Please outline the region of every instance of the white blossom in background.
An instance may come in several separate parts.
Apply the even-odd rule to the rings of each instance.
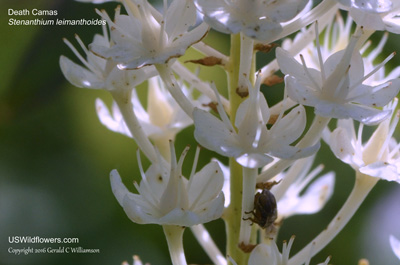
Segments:
[[[174,0],[165,11],[161,21],[153,15],[153,7],[145,0],[138,0],[136,1],[124,1],[124,6],[129,15],[124,15],[120,14],[120,8],[117,8],[113,21],[104,11],[99,13],[107,22],[111,32],[111,39],[115,45],[110,47],[95,43],[90,44],[90,49],[96,54],[104,58],[110,58],[112,61],[117,62],[119,67],[123,69],[135,69],[150,65],[167,63],[170,59],[182,56],[189,46],[201,40],[208,31],[208,25],[203,23],[190,30],[189,29],[196,24],[196,9],[192,2],[188,0]]]
[[[257,79],[255,86],[249,90],[250,96],[239,107],[236,115],[235,124],[239,131],[234,129],[222,107],[221,101],[217,106],[219,114],[222,120],[218,119],[210,113],[196,108],[194,112],[195,134],[195,138],[201,145],[222,155],[235,158],[238,163],[247,168],[260,168],[273,161],[273,156],[288,159],[294,159],[311,155],[318,150],[319,144],[301,149],[290,144],[300,137],[305,127],[306,118],[304,109],[301,105],[293,109],[286,115],[278,119],[270,129],[267,129],[266,125],[270,117],[269,108],[265,99],[260,93],[260,79]]]
[[[195,0],[195,3],[200,12],[204,15],[204,21],[218,31],[230,34],[235,34],[241,32],[248,37],[260,40],[265,40],[281,33],[282,29],[281,23],[292,19],[303,10],[309,0],[280,0],[282,1],[240,0],[236,1],[232,0]]]
[[[306,61],[302,60],[302,64],[298,63],[289,53],[282,49],[278,48],[276,54],[281,71],[286,74],[285,79],[285,83],[288,95],[291,99],[301,104],[314,107],[315,114],[322,116],[341,119],[352,118],[363,123],[371,125],[379,123],[390,115],[390,111],[379,110],[375,107],[382,107],[389,103],[397,94],[400,88],[400,79],[394,79],[382,84],[374,86],[363,84],[364,80],[372,73],[364,74],[364,67],[362,58],[359,52],[355,50],[356,44],[362,33],[360,29],[352,37],[346,49],[333,54],[321,65],[319,70],[307,67]],[[318,61],[322,62],[322,58]]]
[[[139,194],[132,193],[123,184],[117,171],[113,170],[110,176],[112,189],[116,198],[125,211],[128,216],[132,221],[140,224],[151,223],[163,225],[177,225],[186,227],[208,222],[216,219],[221,216],[224,204],[224,194],[221,192],[224,180],[222,172],[217,162],[211,162],[198,172],[190,177],[188,180],[182,176],[182,165],[189,148],[184,150],[178,162],[176,160],[173,145],[171,145],[171,164],[166,163],[160,155],[159,159],[162,160],[157,164],[152,164],[146,172],[140,167],[142,179],[139,185],[135,183],[135,186]],[[195,160],[193,167],[195,168],[197,164]],[[141,162],[139,160],[139,166],[141,167]]]
[[[349,17],[344,21],[339,12],[328,25],[328,30],[324,31],[322,38],[322,43],[316,43],[312,42],[299,53],[303,58],[308,68],[320,69],[320,60],[324,61],[331,55],[344,49],[349,45],[351,34],[351,27],[354,21]],[[379,55],[381,55],[388,39],[388,34],[384,34],[378,44],[371,51],[367,52],[365,51],[370,48],[372,41],[366,42],[360,50],[360,54],[363,54],[362,58],[364,66],[364,72],[369,74],[368,78],[364,79],[364,84],[372,86],[377,86],[384,83],[387,83],[394,79],[399,78],[400,74],[400,67],[393,68],[389,73],[385,73],[386,68],[382,67],[387,60],[380,64],[376,65],[375,63],[377,60]],[[304,32],[299,32],[293,41],[290,39],[285,39],[282,45],[283,49],[288,50],[299,39],[304,38]],[[300,63],[302,63],[302,59],[299,56],[294,58]]]
[[[357,134],[352,120],[339,120],[337,128],[332,132],[328,141],[331,149],[337,158],[348,164],[354,169],[366,175],[390,181],[400,182],[400,157],[399,146],[396,140],[392,137],[399,120],[399,112],[394,112],[397,101],[388,107],[390,112],[393,112],[393,120],[388,119],[381,123],[366,143],[362,144],[362,136],[363,128],[362,124],[360,125]]]
[[[400,2],[397,0],[336,0],[341,4],[341,8],[347,10],[351,16],[359,26],[363,26],[365,29],[378,30],[387,30],[387,31],[399,34],[400,32]]]
[[[164,85],[159,77],[154,77],[149,79],[147,100],[147,107],[145,110],[134,89],[132,93],[132,104],[136,115],[146,135],[152,140],[163,138],[168,144],[168,140],[174,140],[177,133],[193,123],[192,119],[190,119],[171,96],[166,89]],[[98,116],[102,124],[112,131],[116,132],[132,137],[119,109],[115,102],[112,104],[111,113],[106,104],[100,99],[96,99],[96,108]],[[202,96],[195,101],[192,96],[192,91],[182,84],[181,88],[186,96],[199,108],[205,108],[201,105],[207,100]]]
[[[132,265],[143,265],[143,264],[139,256],[135,255],[134,255],[132,259],[133,259],[133,261]],[[130,264],[126,261],[125,261],[121,264],[124,265],[128,265]],[[145,263],[145,265],[150,265],[147,263]]]
[[[391,248],[392,248],[393,253],[394,253],[399,260],[400,260],[400,242],[397,238],[392,235],[390,235],[389,239]]]
[[[120,2],[123,0],[77,0],[75,1],[87,3],[99,4],[109,2]]]
[[[332,171],[319,177],[315,181],[311,182],[315,176],[322,170],[321,166],[318,171],[314,171],[302,178],[296,179],[289,187],[282,198],[277,201],[279,211],[279,215],[278,219],[285,219],[293,215],[312,214],[319,212],[325,205],[332,195],[334,190],[335,179],[335,175]]]

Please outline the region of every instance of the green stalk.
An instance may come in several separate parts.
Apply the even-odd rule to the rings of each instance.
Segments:
[[[246,264],[249,254],[245,253],[238,247],[242,214],[242,167],[236,162],[234,158],[230,158],[229,162],[230,168],[230,191],[231,201],[223,216],[226,225],[227,241],[227,255],[233,258],[237,264]],[[245,99],[238,94],[237,92],[239,76],[240,60],[240,51],[241,39],[240,34],[231,35],[231,43],[230,60],[226,67],[228,78],[229,100],[231,109],[230,118],[232,124],[234,124],[238,107]],[[254,70],[254,56],[253,56],[251,69],[250,70],[250,81],[253,82]]]

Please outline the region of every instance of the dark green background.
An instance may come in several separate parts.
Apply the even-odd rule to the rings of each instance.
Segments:
[[[0,264],[43,264],[119,264],[124,260],[130,260],[133,254],[141,255],[143,261],[153,264],[169,264],[168,250],[161,228],[156,225],[136,225],[128,219],[111,192],[108,176],[112,169],[117,168],[127,185],[140,178],[136,163],[136,144],[126,137],[110,132],[98,122],[94,107],[94,100],[99,96],[110,103],[110,97],[107,92],[75,88],[65,80],[58,66],[59,55],[63,54],[77,61],[74,55],[62,41],[63,36],[75,44],[74,33],[79,34],[85,43],[90,43],[95,32],[100,32],[100,26],[8,26],[7,9],[54,9],[58,11],[58,18],[73,19],[84,19],[98,18],[94,11],[95,6],[72,1],[50,0],[31,1],[1,0],[0,5],[0,29],[1,33],[0,52]],[[322,262],[328,255],[332,255],[331,264],[357,264],[358,259],[367,258],[374,264],[399,264],[390,249],[388,241],[389,232],[400,238],[400,190],[398,185],[381,181],[375,188],[357,214],[343,231],[312,263]],[[333,159],[330,150],[323,144],[321,152],[325,155],[316,163],[325,163],[326,171],[334,169],[338,172],[334,198],[321,213],[313,216],[300,216],[286,220],[278,241],[289,239],[292,234],[297,234],[292,254],[324,228],[343,203],[353,184],[352,170],[347,166]],[[36,248],[66,246],[100,249],[101,254],[37,254],[25,256],[15,256],[8,253],[8,247],[21,248],[29,246]],[[7,241],[9,236],[74,237],[80,240],[79,244],[65,245],[11,244]],[[211,263],[187,229],[185,236],[185,249],[189,263]],[[224,249],[224,228],[221,220],[207,224],[219,246]],[[178,153],[188,144],[197,145],[191,138],[193,126],[180,133],[176,144]],[[220,50],[226,53],[229,49],[226,37],[213,33],[206,41],[217,42]],[[397,48],[399,37],[393,36],[385,56]],[[201,165],[205,164],[212,154],[203,150]],[[100,5],[111,12],[117,4],[109,3]],[[185,171],[191,166],[189,161],[195,155],[192,149],[185,165]],[[391,62],[392,66],[400,63],[397,57]],[[218,84],[223,84],[223,80],[216,80]]]

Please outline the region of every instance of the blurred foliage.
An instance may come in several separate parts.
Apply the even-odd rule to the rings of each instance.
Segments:
[[[8,26],[9,16],[4,15],[8,9],[35,9],[58,10],[58,18],[73,19],[86,19],[97,18],[93,5],[67,0],[51,0],[30,1],[1,0],[0,7],[3,15],[0,19],[0,29],[3,37],[0,43],[1,56],[0,87],[0,264],[119,264],[124,260],[130,261],[133,254],[140,255],[143,261],[153,264],[170,264],[168,250],[160,227],[155,225],[140,225],[132,223],[114,198],[110,188],[108,174],[114,168],[118,169],[125,183],[129,184],[140,179],[136,158],[136,145],[132,140],[124,136],[110,132],[99,123],[94,108],[94,101],[98,96],[110,103],[112,98],[104,91],[85,90],[73,87],[63,77],[58,64],[59,56],[63,54],[78,61],[62,40],[64,36],[74,43],[74,33],[78,34],[88,44],[96,32],[100,32],[100,26]],[[381,237],[388,237],[388,232],[400,237],[400,228],[396,222],[399,218],[399,205],[388,199],[399,193],[399,188],[389,183],[380,183],[373,191],[351,222],[328,247],[314,259],[316,264],[332,254],[332,264],[357,264],[357,260],[364,257],[370,259],[371,264],[394,264],[394,258],[386,241],[375,246],[376,234],[370,230],[382,230]],[[329,148],[323,144],[321,153],[325,154],[314,163],[325,163],[325,171],[335,170],[337,174],[336,191],[333,198],[321,212],[313,216],[300,216],[285,220],[278,242],[289,239],[295,233],[296,238],[292,253],[297,251],[325,227],[343,203],[353,184],[352,170],[333,158]],[[7,252],[9,247],[20,248],[31,246],[35,248],[66,246],[100,249],[100,254],[37,254],[25,256],[15,256]],[[9,244],[8,236],[77,237],[81,241],[76,245]],[[188,229],[184,239],[189,263],[208,263],[210,262]],[[223,93],[226,83],[222,69],[201,67],[200,76],[214,82]],[[211,31],[205,42],[214,44],[225,54],[229,54],[229,37]],[[224,223],[220,220],[206,225],[210,230],[219,247],[224,250]],[[187,145],[196,146],[193,136],[193,127],[189,127],[180,134],[176,143],[177,154]],[[206,164],[214,154],[203,149],[198,169]],[[265,87],[264,91],[272,102],[282,93]],[[194,152],[193,147],[185,162],[184,171],[189,172]],[[389,53],[396,48],[399,38],[391,36],[389,43]],[[114,2],[99,6],[111,12],[116,7]],[[260,56],[260,64],[271,59],[272,53]],[[197,59],[201,55],[190,50],[187,57]],[[375,214],[376,209],[391,209],[389,213]],[[381,219],[385,220],[386,230],[378,226]],[[399,59],[391,61],[391,65],[399,64]],[[193,71],[197,66],[187,64]],[[397,218],[390,218],[391,214],[396,214]],[[381,199],[386,205],[381,206]]]

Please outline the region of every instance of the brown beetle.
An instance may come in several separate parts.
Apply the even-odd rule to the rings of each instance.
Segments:
[[[262,228],[267,228],[273,224],[277,218],[277,205],[276,200],[273,194],[267,189],[263,189],[261,193],[257,192],[254,199],[254,209],[250,212],[244,212],[247,214],[252,213],[253,217],[247,218],[243,220],[249,220],[253,222],[258,224]]]

